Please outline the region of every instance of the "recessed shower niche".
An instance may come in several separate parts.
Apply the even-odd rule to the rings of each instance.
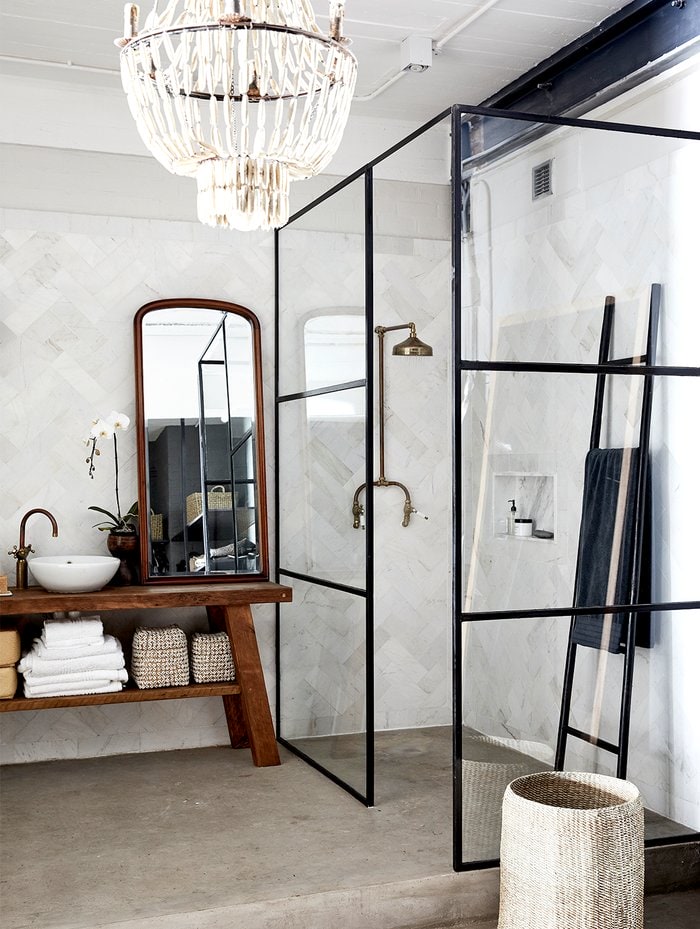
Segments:
[[[493,492],[492,499],[494,536],[512,537],[517,541],[556,541],[556,478],[553,474],[518,472],[502,472],[493,474]],[[522,536],[509,531],[509,520],[514,500],[515,502],[515,518],[532,520],[532,530],[539,535]]]

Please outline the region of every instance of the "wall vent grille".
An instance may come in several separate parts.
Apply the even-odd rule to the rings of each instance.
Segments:
[[[536,200],[546,196],[552,195],[553,191],[552,186],[552,159],[536,166],[532,170],[532,199]]]

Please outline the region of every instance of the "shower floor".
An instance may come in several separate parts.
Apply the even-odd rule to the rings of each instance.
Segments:
[[[484,737],[480,733],[465,727],[463,737],[463,802],[464,812],[463,849],[465,862],[499,858],[502,796],[508,782],[523,774],[549,770],[549,766],[526,754]],[[442,796],[449,805],[448,814],[451,818],[452,729],[448,727],[376,733],[375,740],[376,787],[377,804],[397,796],[409,796],[417,782],[441,783]],[[294,746],[360,791],[365,792],[365,742],[363,734],[334,736],[293,740]],[[656,812],[645,809],[645,840],[695,834],[692,830]]]
[[[452,870],[451,751],[449,728],[383,733],[376,738],[377,803],[369,810],[293,755],[283,750],[281,767],[254,769],[249,754],[224,747],[6,766],[0,769],[3,929],[224,929],[236,924],[244,929],[401,929],[420,926],[495,926],[499,875],[495,869],[456,875]],[[348,740],[329,740],[325,750],[347,754]]]

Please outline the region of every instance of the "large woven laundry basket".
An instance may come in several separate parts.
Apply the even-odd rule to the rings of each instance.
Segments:
[[[519,777],[509,785],[504,796],[501,847],[501,885],[498,929],[643,929],[644,841],[643,807],[638,789],[628,781],[594,774],[558,772],[546,772]]]

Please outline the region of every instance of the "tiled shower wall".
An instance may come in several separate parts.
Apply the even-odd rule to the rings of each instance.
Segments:
[[[375,488],[375,683],[378,729],[450,724],[451,428],[449,396],[451,244],[447,240],[377,235],[374,254],[375,324],[389,326],[414,321],[420,337],[433,346],[433,358],[393,358],[390,347],[407,333],[387,334],[385,350],[386,415],[385,476],[408,486],[414,506],[429,518],[413,515],[408,527],[402,527],[404,495],[398,488]],[[364,530],[353,529],[352,494],[364,480],[364,391],[352,391],[356,416],[343,418],[308,412],[304,403],[284,404],[280,448],[282,564],[291,570],[345,584],[364,587]],[[338,665],[337,633],[311,605],[303,622],[305,634],[284,644],[283,713],[286,738],[360,731],[364,726],[362,701],[347,700],[347,693],[364,693],[363,665],[358,665],[356,650],[345,647],[346,661]],[[303,343],[303,321],[328,311],[327,294],[332,292],[338,306],[350,314],[353,300],[363,293],[363,242],[361,236],[291,230],[283,234],[282,291],[287,337]],[[316,294],[296,287],[294,257],[306,255],[300,275],[333,280]],[[448,187],[435,192],[443,209],[442,229],[449,229]],[[303,371],[286,373],[289,393],[304,388]],[[379,469],[378,445],[374,447],[376,477]],[[346,599],[337,597],[340,610]]]
[[[595,361],[605,294],[613,294],[628,325],[616,325],[613,358],[637,353],[640,343],[636,306],[646,305],[650,283],[659,281],[663,289],[658,356],[659,363],[697,365],[700,330],[696,309],[696,260],[690,247],[699,197],[697,150],[677,141],[565,130],[477,174],[473,187],[473,239],[465,247],[468,283],[465,293],[472,351],[506,360]],[[467,579],[468,608],[493,609],[561,606],[571,602],[583,482],[583,465],[592,416],[593,378],[567,376],[497,374],[468,377],[467,388],[471,435],[480,454],[467,463],[468,515],[476,540]],[[697,677],[688,659],[700,646],[695,615],[657,616],[654,648],[638,651],[635,677],[629,775],[641,788],[648,807],[690,825],[700,826],[696,785],[700,761],[689,707],[698,704]],[[551,750],[555,743],[568,624],[566,619],[476,624],[467,632],[466,720],[477,729],[499,737],[538,741]],[[652,438],[654,546],[654,600],[697,599],[692,497],[699,450],[696,429],[687,429],[700,400],[697,379],[657,380]],[[508,507],[507,499],[493,498],[498,475],[523,472],[551,476],[555,505],[553,541],[524,541],[502,537],[498,531]],[[666,99],[672,107],[698,90],[697,69],[642,97],[613,117],[622,122],[654,123]],[[617,383],[607,410],[602,444],[632,445],[638,406]],[[574,725],[589,729],[596,654],[580,648],[581,670],[574,696]],[[621,656],[609,657],[601,736],[616,742]],[[555,194],[535,204],[530,201],[531,167],[552,158]],[[571,740],[566,764],[610,770],[610,756]]]

